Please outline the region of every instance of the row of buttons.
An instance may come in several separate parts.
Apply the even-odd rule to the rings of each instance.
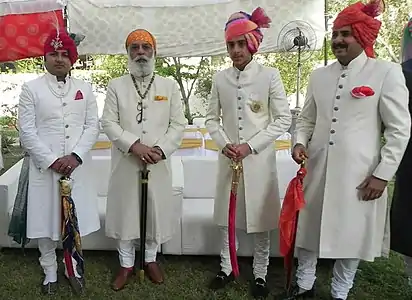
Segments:
[[[337,122],[337,118],[335,116],[333,119],[332,117],[332,122],[335,123]],[[335,134],[336,133],[335,129],[331,129],[330,132],[331,134]],[[339,109],[339,107],[338,106],[334,106],[334,111],[338,111]],[[339,100],[341,97],[340,95],[336,95],[335,99]],[[343,85],[341,84],[339,84],[338,87],[339,89],[343,89]],[[333,141],[329,141],[329,145],[334,145],[334,143]],[[341,78],[345,78],[346,76],[346,74],[342,74],[341,77]]]

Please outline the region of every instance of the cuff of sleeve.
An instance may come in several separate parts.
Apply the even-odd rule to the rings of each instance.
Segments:
[[[153,147],[159,149],[162,153],[162,159],[166,159],[166,156],[163,150],[160,146],[156,145]]]
[[[393,180],[392,179],[396,172],[398,168],[399,167],[394,165],[383,163],[381,162],[377,167],[373,173],[373,176],[376,176],[374,177],[387,181]]]
[[[253,154],[257,154],[257,152],[248,141],[247,143],[248,145],[251,150],[252,155]]]
[[[50,154],[43,160],[39,167],[40,167],[41,171],[44,171],[48,169],[58,158],[56,155],[52,154]]]
[[[302,134],[296,134],[296,138],[295,145],[297,144],[301,144],[305,146],[306,147],[307,147],[308,139],[306,135]]]
[[[138,139],[139,141],[139,137],[127,131],[123,131],[122,135],[121,136],[118,140],[114,142],[119,149],[124,153],[126,154],[129,153],[130,148]]]

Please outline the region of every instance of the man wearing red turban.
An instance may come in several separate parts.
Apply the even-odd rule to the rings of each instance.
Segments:
[[[97,139],[99,132],[97,103],[90,84],[78,79],[69,76],[69,72],[78,57],[76,45],[65,30],[55,30],[47,38],[44,45],[44,63],[47,71],[45,75],[24,84],[20,95],[18,111],[19,133],[22,144],[29,156],[27,207],[27,239],[37,239],[40,252],[40,264],[43,269],[45,276],[42,287],[43,293],[52,294],[56,292],[57,276],[56,246],[61,237],[61,208],[59,179],[63,176],[70,176],[73,180],[72,194],[77,213],[80,235],[84,236],[99,230],[100,222],[97,204],[97,195],[90,180],[91,174],[90,164],[91,158],[90,151]],[[78,280],[74,291],[82,291],[84,284],[82,276],[76,270],[76,260],[72,259],[75,273]]]
[[[263,38],[261,29],[269,27],[270,20],[261,7],[257,9],[250,15],[244,12],[237,12],[230,17],[226,25],[225,34],[228,53],[233,62],[233,66],[214,75],[210,99],[206,115],[206,126],[212,138],[220,149],[218,175],[214,211],[214,221],[221,229],[223,241],[221,252],[221,269],[212,281],[210,287],[215,290],[222,288],[228,283],[234,280],[236,266],[232,269],[231,253],[235,253],[238,247],[235,237],[229,240],[227,232],[231,229],[241,229],[254,237],[254,252],[253,271],[255,280],[252,289],[254,298],[266,297],[268,293],[266,282],[267,268],[269,263],[270,231],[277,228],[280,205],[276,166],[276,150],[273,142],[289,129],[291,122],[291,114],[280,74],[277,69],[263,66],[253,60],[253,56],[258,50]],[[231,162],[241,162],[243,169],[238,188],[236,208],[229,209],[229,201],[232,182]],[[228,219],[236,219],[235,228],[228,228]]]
[[[332,64],[311,73],[304,106],[298,119],[295,133],[296,141],[293,151],[293,157],[298,164],[307,159],[307,174],[304,184],[304,190],[306,205],[300,213],[296,242],[299,264],[297,270],[297,284],[292,299],[313,298],[317,258],[335,259],[331,289],[332,299],[346,299],[352,286],[360,260],[373,262],[376,257],[387,256],[389,251],[387,197],[387,183],[394,175],[402,158],[410,136],[411,121],[408,109],[408,92],[400,65],[393,63],[374,59],[373,47],[379,31],[380,22],[374,18],[383,10],[383,2],[374,0],[365,5],[359,2],[344,9],[337,17],[334,23],[332,37],[332,50],[338,60]],[[381,146],[382,130],[386,141],[385,145]]]

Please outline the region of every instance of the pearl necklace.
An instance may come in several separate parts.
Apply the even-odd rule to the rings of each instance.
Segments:
[[[50,81],[51,80],[47,78],[47,84],[49,89],[54,96],[58,98],[62,98],[66,97],[70,90],[71,81],[69,77],[67,80],[67,84],[64,85],[60,92],[55,90],[52,85]]]

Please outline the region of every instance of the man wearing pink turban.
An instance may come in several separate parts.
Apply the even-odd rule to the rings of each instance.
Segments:
[[[214,221],[221,229],[223,237],[223,246],[221,250],[221,269],[211,283],[210,287],[215,290],[226,286],[237,274],[237,264],[232,269],[231,252],[235,257],[238,244],[235,237],[229,242],[228,231],[228,219],[236,218],[234,229],[240,229],[253,236],[255,243],[253,269],[255,281],[251,292],[255,298],[267,297],[268,293],[266,283],[267,267],[269,263],[270,237],[269,232],[277,228],[280,206],[280,201],[277,177],[275,140],[287,131],[291,124],[291,114],[280,74],[277,69],[263,66],[253,60],[253,56],[258,50],[263,38],[261,28],[269,27],[270,19],[261,8],[257,8],[251,15],[243,12],[238,12],[229,17],[225,30],[226,42],[229,55],[233,62],[233,66],[216,74],[213,79],[211,96],[206,115],[206,127],[220,150],[218,161],[218,175],[214,208]],[[238,184],[236,209],[229,209],[229,199],[232,182],[232,170],[230,165],[234,162],[241,162],[243,172]]]
[[[372,262],[378,257],[388,255],[389,248],[388,237],[387,183],[391,180],[398,168],[408,143],[411,123],[408,107],[408,93],[400,64],[374,59],[373,45],[379,33],[380,21],[375,19],[384,10],[383,0],[371,0],[366,4],[360,2],[350,5],[339,13],[334,23],[332,35],[332,50],[337,59],[333,64],[317,69],[311,74],[304,104],[296,126],[296,144],[293,151],[293,157],[298,164],[307,159],[307,173],[304,190],[306,205],[300,212],[296,241],[297,253],[299,264],[296,272],[297,284],[290,299],[317,298],[314,291],[316,276],[317,258],[335,259],[331,285],[331,299],[346,300],[353,285],[358,266],[361,260]],[[382,131],[386,141],[385,145],[381,145]]]

